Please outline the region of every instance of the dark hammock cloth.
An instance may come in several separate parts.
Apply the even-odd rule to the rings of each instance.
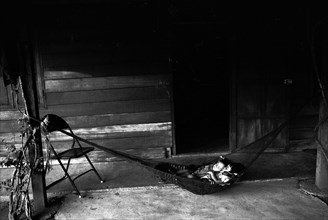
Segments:
[[[69,136],[74,137],[80,141],[81,141],[125,160],[139,165],[154,174],[156,178],[158,178],[165,182],[177,185],[195,194],[202,195],[215,193],[230,187],[234,183],[239,180],[246,170],[271,144],[279,134],[286,126],[288,122],[284,122],[275,129],[262,137],[247,145],[238,149],[234,152],[233,152],[223,156],[231,161],[235,162],[236,155],[238,155],[238,162],[244,165],[245,169],[240,172],[233,180],[227,184],[212,184],[208,182],[205,182],[197,178],[189,178],[177,175],[172,170],[179,170],[179,166],[185,169],[189,166],[174,163],[162,162],[151,159],[147,159],[125,153],[104,147],[74,135],[64,130],[58,130],[61,132]],[[190,165],[193,170],[194,166]],[[211,163],[214,163],[217,159],[216,160]]]

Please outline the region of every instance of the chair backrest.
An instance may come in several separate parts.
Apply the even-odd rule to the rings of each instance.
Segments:
[[[51,132],[56,131],[63,129],[68,129],[71,131],[70,127],[64,119],[54,114],[46,114],[42,119],[41,125],[47,132]]]
[[[57,115],[53,114],[48,114],[44,116],[41,121],[41,126],[44,131],[48,133],[55,131],[66,129],[68,129],[71,134],[73,134],[73,132],[68,124],[64,119]],[[79,141],[75,138],[73,138],[73,140],[71,148],[74,148],[75,144],[76,142],[81,149],[82,147],[82,146]]]

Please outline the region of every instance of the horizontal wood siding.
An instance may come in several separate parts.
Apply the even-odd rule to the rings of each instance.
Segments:
[[[162,158],[166,156],[167,148],[172,148],[171,97],[170,91],[171,79],[167,62],[167,54],[164,50],[165,42],[152,36],[144,38],[135,38],[131,35],[130,39],[119,40],[94,36],[92,40],[83,36],[90,33],[76,30],[79,35],[79,40],[73,43],[71,39],[63,38],[64,32],[57,32],[55,35],[53,30],[38,32],[40,63],[43,82],[42,89],[44,94],[45,106],[40,105],[40,115],[56,114],[64,118],[70,125],[76,135],[106,147],[126,152],[148,158]],[[0,113],[0,141],[0,157],[5,156],[5,144],[13,144],[21,146],[20,127],[16,120],[21,117],[21,112],[7,110]],[[51,142],[60,152],[70,147],[71,138],[55,131],[50,137]],[[120,159],[100,150],[96,149],[90,154],[91,161],[104,162],[116,161]],[[73,163],[86,163],[83,159],[73,160]],[[43,142],[44,148],[47,143]]]
[[[84,91],[62,92],[48,93],[47,96],[48,101],[47,104],[50,105],[60,105],[67,104],[84,103],[101,102],[105,102],[122,101],[139,99],[142,100],[163,99],[167,99],[167,91],[164,89],[160,89],[152,87],[150,88],[138,88],[124,89],[106,90]]]
[[[315,143],[315,128],[317,124],[319,119],[318,112],[319,107],[308,106],[304,108],[303,107],[302,111],[297,114],[296,117],[291,120],[290,127],[290,149],[295,150],[302,150],[305,146],[309,148],[309,146],[313,148],[317,147],[312,143]]]
[[[159,87],[164,86],[169,83],[167,81],[167,76],[157,75],[150,75],[142,76],[124,76],[114,77],[116,76],[108,77],[94,77],[90,78],[68,79],[58,79],[54,80],[50,79],[46,79],[45,86],[46,92],[60,92],[77,91],[94,90],[126,88],[153,87]]]
[[[85,77],[82,75],[76,78],[58,78],[59,75],[65,74],[58,74],[53,78],[49,75],[45,75],[45,89],[48,108],[46,112],[52,112],[65,118],[72,127],[75,133],[81,137],[110,148],[128,152],[137,155],[147,157],[164,157],[166,148],[172,147],[172,140],[169,90],[166,86],[170,85],[168,74],[158,74],[155,72],[148,75],[139,75],[107,76]],[[69,137],[57,133],[50,138],[55,146],[59,147],[59,151],[63,150],[69,146]],[[93,161],[102,162],[117,160],[118,159],[109,154],[96,149],[90,156]],[[75,163],[83,162],[85,160],[76,160]]]
[[[105,64],[101,65],[75,66],[70,66],[68,71],[66,67],[57,67],[54,69],[50,68],[44,69],[44,75],[45,79],[56,79],[75,78],[79,78],[100,77],[105,76],[109,74],[114,76],[135,75],[147,75],[155,72],[159,74],[168,74],[168,67],[166,63],[160,62],[146,62],[143,64],[140,62],[125,62],[123,66],[122,63]]]
[[[242,147],[251,143],[275,129],[286,120],[287,107],[287,103],[284,86],[279,79],[274,78],[270,79],[263,79],[260,74],[256,77],[255,72],[254,75],[243,73],[244,74],[239,73],[239,78],[237,82],[237,107],[236,112],[237,122],[236,141],[237,147]],[[288,135],[288,129],[284,129],[277,137],[267,150],[268,151],[284,151],[287,145]]]

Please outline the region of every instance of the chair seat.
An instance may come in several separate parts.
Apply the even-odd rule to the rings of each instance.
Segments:
[[[62,152],[58,154],[58,157],[62,159],[77,158],[82,156],[83,155],[87,154],[89,152],[94,150],[94,148],[92,147],[85,147],[81,148],[73,148]]]
[[[53,155],[50,159],[56,159],[59,163],[60,167],[61,167],[65,174],[63,177],[56,180],[50,184],[49,183],[46,187],[47,191],[49,188],[54,186],[67,178],[81,199],[82,197],[79,190],[75,184],[74,181],[78,178],[86,174],[90,171],[92,171],[96,174],[102,184],[103,180],[87,155],[90,152],[94,150],[94,147],[82,147],[77,136],[75,136],[72,130],[65,120],[57,115],[51,114],[46,114],[42,119],[40,125],[42,130],[45,134],[50,133],[54,131],[60,131],[74,138],[70,149],[64,151],[59,153],[57,153],[54,146],[49,142],[50,147]],[[71,178],[68,171],[70,164],[72,158],[78,158],[82,157],[83,155],[90,165],[92,169],[82,172],[74,178]],[[66,159],[69,161],[62,162],[61,158],[62,159]],[[65,132],[62,131],[65,130]],[[60,143],[57,144],[60,145]]]

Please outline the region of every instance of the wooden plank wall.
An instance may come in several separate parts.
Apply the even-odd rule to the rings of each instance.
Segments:
[[[240,77],[237,84],[237,146],[242,147],[253,142],[276,128],[286,120],[286,108],[287,108],[285,91],[283,87],[274,81],[276,80],[272,78],[270,80],[257,78],[258,79],[244,79]],[[269,152],[284,151],[286,146],[286,142],[288,138],[287,128],[285,128],[277,137],[267,150]]]
[[[302,150],[308,148],[316,148],[315,135],[315,128],[318,122],[319,118],[318,112],[319,106],[315,103],[313,104],[307,104],[301,111],[297,113],[296,117],[291,120],[290,127],[290,137],[289,142],[291,151],[292,150]]]
[[[65,118],[72,127],[77,135],[107,147],[120,150],[147,157],[165,157],[165,149],[172,146],[171,120],[169,87],[170,83],[170,77],[167,66],[161,59],[153,55],[153,51],[158,42],[152,42],[150,38],[145,40],[135,39],[125,41],[115,42],[119,46],[112,47],[112,42],[99,45],[99,41],[95,43],[48,45],[43,43],[41,52],[44,71],[44,87],[48,112],[52,112]],[[106,153],[95,151],[92,159],[99,161],[109,161],[113,158]],[[67,147],[67,138],[62,135],[55,135],[54,140],[61,141],[61,148]]]
[[[68,71],[59,71],[45,67],[44,76],[45,90],[47,109],[41,109],[41,115],[53,113],[65,118],[71,126],[76,134],[82,137],[104,146],[111,148],[130,152],[134,154],[146,157],[164,157],[166,148],[172,147],[171,117],[168,85],[169,85],[169,75],[165,74],[154,74],[126,76],[113,76],[93,77],[92,74],[88,75],[84,73]],[[20,113],[16,111],[2,111],[0,118],[1,122],[0,129],[1,138],[6,144],[11,143],[20,144],[20,139],[19,126],[16,119],[20,117]],[[66,149],[70,143],[70,139],[61,134],[56,134],[51,136],[51,140],[55,142],[54,145],[60,146],[59,151]],[[103,152],[96,151],[91,154],[92,161],[111,161],[113,157]],[[4,147],[2,145],[0,155],[4,156]],[[45,54],[44,58],[47,59]]]
[[[98,28],[94,30],[73,27],[64,30],[42,29],[37,33],[38,43],[38,57],[40,61],[41,94],[44,94],[44,106],[40,105],[40,116],[51,113],[63,117],[71,126],[76,135],[106,147],[123,151],[144,157],[159,158],[165,157],[172,146],[171,105],[170,95],[171,77],[168,67],[167,60],[166,41],[153,35],[141,36],[130,35],[126,38],[111,38],[104,37],[105,33]],[[18,111],[2,110],[0,116],[0,139],[5,141],[0,145],[0,157],[5,156],[5,144],[21,144],[19,126],[16,120],[21,116]],[[53,144],[58,147],[59,152],[70,146],[70,138],[55,132],[51,137]],[[118,159],[102,151],[96,150],[90,154],[93,161],[102,162],[114,161]],[[79,163],[84,161],[76,160],[72,163]]]

